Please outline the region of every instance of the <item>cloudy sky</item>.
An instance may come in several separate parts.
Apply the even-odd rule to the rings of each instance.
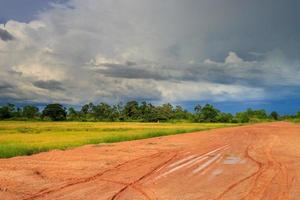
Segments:
[[[300,0],[253,0],[249,1],[231,0],[78,0],[0,0],[0,102],[32,103],[61,102],[65,104],[77,105],[89,102],[115,102],[133,99],[157,102],[172,102],[188,106],[195,102],[211,102],[224,109],[232,112],[249,107],[275,108],[281,112],[289,112],[300,108],[300,11]]]

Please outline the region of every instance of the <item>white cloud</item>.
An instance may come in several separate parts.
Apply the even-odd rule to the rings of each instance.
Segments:
[[[158,88],[161,92],[163,101],[171,102],[178,101],[190,101],[205,100],[226,101],[230,100],[235,101],[246,100],[244,99],[251,100],[264,99],[264,90],[259,88],[254,88],[236,85],[232,85],[218,84],[206,82],[198,82],[184,81],[179,83],[177,82],[170,82],[162,81],[158,86]]]
[[[238,55],[234,52],[229,52],[229,55],[226,57],[225,62],[227,64],[240,64],[244,62],[244,60],[242,58],[238,57]]]

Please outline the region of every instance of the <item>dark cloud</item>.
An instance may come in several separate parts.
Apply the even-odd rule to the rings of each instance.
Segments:
[[[15,86],[9,83],[4,82],[0,82],[0,91],[3,95],[4,92],[9,92],[14,90],[15,88]]]
[[[157,81],[195,81],[193,82],[203,81],[220,84],[238,84],[248,86],[264,86],[269,84],[265,81],[263,77],[268,70],[261,66],[262,63],[252,62],[245,62],[240,64],[237,66],[232,66],[231,64],[221,63],[213,63],[209,64],[203,63],[191,65],[187,65],[171,66],[164,65],[164,66],[152,63],[145,63],[141,64],[135,63],[135,65],[108,63],[103,64],[99,67],[93,68],[93,70],[107,77],[117,78],[134,79],[149,79]]]
[[[142,65],[138,65],[137,63],[131,62],[130,63],[126,62],[125,64],[119,64],[107,63],[100,65],[105,67],[96,68],[95,71],[108,77],[120,78],[133,79],[147,79],[160,80],[164,80],[168,78],[164,76],[163,77],[162,72],[151,70],[151,66],[146,67]]]
[[[3,81],[0,81],[0,103],[1,101],[6,102],[25,101],[29,98],[26,97],[26,94],[15,85],[14,84]]]
[[[37,81],[33,82],[33,85],[40,88],[50,90],[59,90],[64,91],[65,89],[63,88],[63,84],[61,82],[53,80],[49,80],[47,81]]]
[[[14,36],[9,33],[9,32],[5,30],[0,28],[0,39],[4,41],[14,40],[16,38]]]
[[[276,98],[275,94],[283,87],[285,98],[298,93],[295,88],[300,88],[299,80],[300,76],[300,44],[299,11],[300,0],[253,0],[249,1],[231,0],[222,1],[216,0],[168,0],[164,1],[132,0],[113,1],[109,0],[70,0],[68,5],[56,5],[37,14],[39,10],[53,1],[47,0],[34,4],[34,0],[21,1],[15,0],[4,0],[5,5],[0,8],[0,19],[13,19],[27,23],[8,21],[5,25],[6,34],[2,29],[2,41],[11,39],[7,34],[16,32],[19,39],[4,45],[0,52],[0,65],[2,72],[9,74],[3,76],[14,80],[24,93],[36,92],[36,96],[26,95],[35,99],[53,98],[60,99],[70,97],[74,102],[83,101],[91,101],[98,98],[117,99],[134,97],[138,99],[148,98],[173,100],[207,98],[212,99],[241,98]],[[30,10],[31,15],[38,15],[33,22],[33,17],[21,20],[22,10]],[[19,17],[11,18],[14,12],[21,12]],[[35,81],[32,85],[32,80],[49,80],[47,81]],[[2,86],[8,90],[13,90]]]
[[[7,70],[7,74],[8,72],[11,76],[12,75],[22,76],[22,72],[14,71],[16,70],[10,69],[12,70]]]

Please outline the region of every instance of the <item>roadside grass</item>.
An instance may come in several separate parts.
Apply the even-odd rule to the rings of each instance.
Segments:
[[[289,119],[285,121],[296,123],[300,123],[300,118],[296,118],[294,119]]]
[[[237,126],[237,124],[211,123],[150,123],[128,122],[31,122],[9,121],[0,121],[0,158],[7,158],[16,156],[29,155],[54,149],[59,149],[63,150],[88,144],[113,143],[115,142],[135,140],[170,135],[207,130],[217,128],[233,126]]]

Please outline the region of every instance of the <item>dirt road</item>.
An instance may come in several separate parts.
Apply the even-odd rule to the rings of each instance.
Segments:
[[[66,151],[52,151],[31,156],[0,160],[0,200],[13,199],[68,199],[72,200],[83,199],[124,199],[133,200],[137,199],[146,200],[160,199],[164,200],[217,199],[228,199],[232,200],[239,199],[251,200],[262,199],[282,200],[287,199],[300,199],[300,126],[291,123],[279,122],[213,130],[202,132],[106,145],[90,145]]]

